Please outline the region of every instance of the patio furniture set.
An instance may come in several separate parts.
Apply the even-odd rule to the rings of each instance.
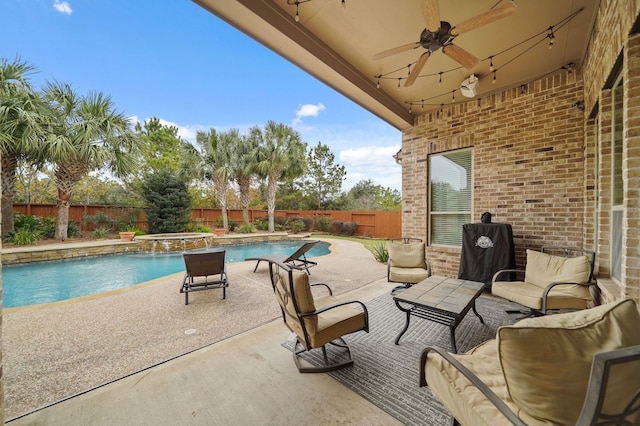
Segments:
[[[593,278],[594,252],[546,246],[539,252],[527,249],[527,262],[525,271],[511,269],[496,271],[489,286],[482,282],[431,275],[431,268],[425,256],[425,245],[420,239],[404,238],[389,242],[388,281],[403,284],[391,290],[394,303],[405,315],[405,324],[394,341],[397,346],[408,329],[412,316],[448,326],[450,330],[451,352],[439,347],[426,347],[420,361],[420,386],[428,386],[453,416],[453,424],[516,424],[520,425],[555,424],[640,424],[640,315],[633,300],[626,299],[587,309]],[[310,284],[308,268],[317,264],[306,259],[303,254],[316,242],[309,242],[290,256],[269,255],[247,259],[259,261],[268,261],[270,281],[285,324],[296,336],[292,352],[295,364],[301,373],[314,373],[338,370],[353,365],[350,349],[343,336],[359,331],[369,332],[369,317],[366,305],[359,301],[341,301],[333,296],[327,283]],[[463,354],[457,354],[455,330],[470,310],[484,323],[474,303],[488,288],[493,294],[521,305],[524,309],[515,311],[529,317],[512,325],[499,327],[495,339],[487,341]],[[189,264],[185,253],[187,269],[182,289],[188,304],[187,293],[193,289],[223,287],[223,293],[228,285],[222,252],[222,271],[218,257],[217,272],[222,278],[203,284],[193,283],[196,276],[209,274]],[[323,364],[316,366],[302,360],[301,354],[321,348]],[[315,296],[311,288],[325,288],[325,296]],[[327,352],[328,345],[339,348],[340,356]],[[547,315],[559,309],[572,311]]]

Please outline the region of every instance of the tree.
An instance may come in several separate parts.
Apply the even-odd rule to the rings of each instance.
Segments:
[[[68,84],[60,83],[49,83],[45,89],[45,99],[49,102],[50,108],[49,124],[46,130],[46,151],[49,161],[53,164],[58,194],[57,201],[58,214],[55,238],[65,240],[67,236],[70,199],[77,183],[91,171],[107,168],[115,177],[122,177],[134,170],[136,163],[136,155],[140,145],[140,140],[133,132],[128,118],[122,113],[115,110],[111,98],[101,93],[97,92],[81,97],[76,94]]]
[[[237,146],[238,133],[235,129],[225,133],[219,133],[215,129],[211,128],[208,132],[198,131],[196,135],[196,141],[200,148],[200,150],[190,148],[186,158],[194,159],[190,167],[195,168],[196,174],[206,181],[211,182],[215,196],[219,203],[222,211],[223,227],[228,230],[227,204],[227,191],[229,187],[229,181],[232,174],[229,149],[233,146]]]
[[[307,158],[308,171],[302,185],[304,190],[311,195],[315,201],[313,208],[318,209],[328,209],[330,201],[338,197],[341,193],[342,183],[346,178],[346,170],[344,166],[334,163],[335,157],[327,145],[318,142],[317,146],[310,149]]]
[[[261,141],[258,153],[257,171],[262,177],[267,179],[267,194],[268,226],[269,232],[275,232],[274,218],[275,214],[275,204],[278,181],[290,179],[301,176],[305,170],[305,156],[306,144],[301,142],[299,133],[288,126],[270,120],[262,131],[256,135]]]
[[[260,140],[260,129],[255,127],[250,130],[248,135],[244,135],[233,139],[233,146],[229,147],[230,157],[230,168],[232,172],[232,177],[238,187],[239,198],[242,207],[243,221],[245,225],[249,225],[248,208],[251,200],[250,193],[256,169],[256,165]]]
[[[150,233],[163,233],[180,232],[185,231],[188,224],[191,218],[191,203],[186,183],[174,173],[168,170],[164,169],[157,172],[147,174],[142,183],[142,192],[147,204],[146,214]]]
[[[345,208],[352,210],[399,210],[401,207],[401,195],[399,191],[377,185],[372,180],[361,180],[352,187],[345,196]]]
[[[188,143],[182,140],[178,135],[178,127],[162,124],[158,118],[154,117],[147,120],[142,124],[136,122],[135,129],[143,141],[140,152],[141,156],[141,162],[138,171],[138,178],[142,178],[152,172],[161,170],[178,171],[182,168],[180,161],[182,151]]]
[[[14,231],[13,203],[15,194],[16,176],[19,162],[26,160],[30,162],[36,162],[41,146],[39,137],[45,105],[41,97],[32,88],[27,77],[35,70],[33,66],[16,58],[11,64],[3,57],[0,61],[0,160],[2,187],[1,204],[1,214],[4,233]]]

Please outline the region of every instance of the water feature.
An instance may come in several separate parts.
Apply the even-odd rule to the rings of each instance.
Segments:
[[[123,288],[179,272],[184,271],[184,263],[181,251],[170,251],[153,254],[143,253],[135,253],[89,257],[66,260],[3,266],[2,270],[3,286],[3,308],[9,308],[58,301]],[[226,262],[240,262],[247,258],[269,253],[292,254],[302,243],[298,241],[282,241],[218,246],[210,250],[226,250]],[[307,255],[311,257],[329,254],[329,243],[320,242]]]

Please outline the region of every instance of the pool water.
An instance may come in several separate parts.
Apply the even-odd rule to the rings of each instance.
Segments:
[[[3,294],[3,307],[7,308],[46,303],[105,292],[141,283],[185,270],[182,253],[178,252],[157,254],[131,254],[109,255],[67,260],[4,266],[2,270]],[[251,257],[272,253],[289,255],[299,248],[302,243],[286,241],[231,245],[224,246],[226,262],[239,262]],[[329,243],[319,242],[307,254],[307,258],[329,254]],[[217,246],[216,250],[223,249]]]

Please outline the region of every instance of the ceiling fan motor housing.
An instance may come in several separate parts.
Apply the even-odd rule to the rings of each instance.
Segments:
[[[420,45],[431,52],[433,52],[441,48],[441,47],[452,39],[451,32],[451,24],[445,21],[441,21],[439,30],[436,32],[431,32],[427,29],[423,30],[420,37]]]

